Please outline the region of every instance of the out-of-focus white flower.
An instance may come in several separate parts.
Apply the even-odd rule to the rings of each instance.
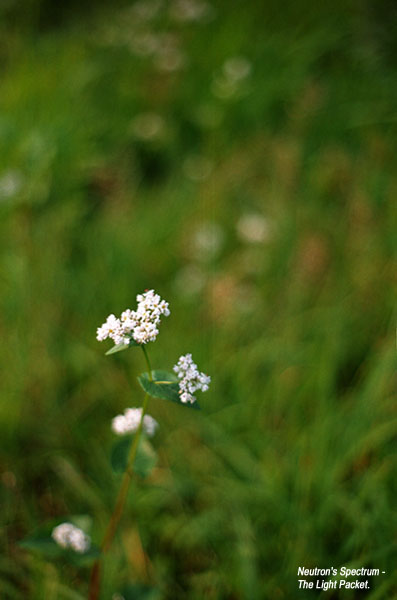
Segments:
[[[186,158],[183,164],[183,168],[185,173],[188,178],[194,181],[202,181],[208,178],[211,173],[213,166],[210,160],[203,156],[195,155],[191,155]]]
[[[241,216],[237,223],[236,227],[238,235],[243,241],[251,243],[261,243],[267,241],[271,234],[271,228],[268,221],[261,214],[249,213]]]
[[[54,528],[51,535],[57,544],[65,549],[70,548],[79,553],[85,553],[90,548],[91,542],[90,537],[84,533],[81,529],[68,522],[65,522]]]
[[[138,138],[145,141],[150,141],[160,139],[165,134],[165,123],[163,118],[158,114],[151,112],[145,112],[137,115],[133,120],[131,126],[132,133]]]
[[[203,223],[197,228],[192,237],[191,242],[193,251],[197,258],[204,261],[211,260],[217,256],[223,246],[224,240],[224,233],[220,225],[216,223],[207,222],[209,223]]]
[[[194,264],[190,264],[181,269],[176,276],[174,284],[179,294],[186,297],[191,297],[201,292],[206,283],[206,279],[202,270]]]
[[[191,354],[187,354],[180,357],[177,364],[173,368],[179,379],[179,391],[181,402],[186,403],[194,403],[196,399],[193,393],[198,390],[205,392],[209,389],[209,384],[211,380],[210,376],[198,371],[198,367],[194,362]]]
[[[139,20],[144,21],[149,21],[157,16],[161,9],[163,4],[162,0],[139,0],[133,4],[130,10],[133,17]]]
[[[168,72],[174,72],[179,70],[185,66],[187,60],[185,55],[180,48],[180,40],[177,35],[170,33],[162,33],[157,35],[157,40],[158,42],[157,47],[153,55],[153,64],[159,71]]]
[[[156,339],[159,332],[157,326],[160,322],[161,315],[169,316],[170,312],[168,303],[152,290],[149,290],[144,293],[137,295],[137,310],[126,309],[122,314],[120,319],[116,318],[114,314],[109,315],[105,323],[97,329],[97,340],[102,341],[108,338],[112,339],[116,345],[123,343],[128,345],[131,338],[136,342],[140,344],[145,344]]]
[[[252,67],[250,62],[245,57],[232,57],[225,61],[221,70],[216,73],[212,85],[212,90],[214,95],[222,99],[230,98],[243,91],[242,85],[249,75],[250,75]]]
[[[241,56],[236,56],[238,57],[233,57],[226,60],[223,66],[223,72],[227,78],[233,81],[238,81],[242,80],[246,78],[250,75],[252,67],[250,62],[246,58]]]
[[[154,60],[154,64],[156,68],[160,71],[167,72],[174,72],[179,70],[183,68],[187,62],[186,57],[182,51],[176,46],[169,45],[171,46],[161,46],[156,53]]]
[[[0,176],[0,200],[12,198],[14,196],[19,192],[22,186],[23,182],[23,178],[20,172],[16,170],[10,170]]]
[[[175,0],[171,6],[170,11],[171,17],[180,22],[189,22],[207,20],[210,15],[211,17],[212,10],[212,6],[207,2],[200,0]]]
[[[222,73],[221,75],[216,75],[212,83],[211,87],[212,93],[218,98],[222,99],[226,99],[230,98],[236,94],[238,87],[237,83],[235,81],[225,78]]]
[[[127,408],[124,413],[113,418],[112,423],[112,431],[118,435],[123,435],[133,433],[138,429],[141,420],[142,410],[141,408]],[[149,415],[145,415],[143,419],[143,429],[148,436],[153,436],[158,426],[157,421]]]
[[[145,32],[137,34],[134,31],[132,35],[128,41],[128,45],[131,51],[136,55],[141,57],[145,57],[153,55],[157,51],[159,47],[159,39],[156,35],[149,32]]]

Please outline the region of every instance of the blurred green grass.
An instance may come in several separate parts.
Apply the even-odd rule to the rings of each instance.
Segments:
[[[170,302],[172,313],[150,351],[154,367],[169,369],[187,351],[214,380],[210,392],[202,397],[200,416],[153,399],[149,411],[162,424],[154,442],[161,458],[150,481],[135,482],[120,536],[106,562],[103,599],[133,581],[156,581],[164,598],[286,599],[310,596],[297,590],[297,566],[368,566],[387,571],[366,594],[372,600],[395,598],[395,445],[397,208],[395,196],[396,69],[393,60],[394,6],[384,3],[287,3],[282,11],[276,3],[206,3],[198,20],[186,20],[186,4],[145,2],[85,7],[72,3],[58,15],[46,2],[10,3],[3,9],[1,30],[0,163],[1,389],[1,527],[0,598],[79,599],[86,597],[88,574],[45,562],[18,549],[17,541],[48,519],[73,513],[90,514],[94,519],[93,540],[101,540],[119,483],[109,466],[110,419],[125,408],[142,402],[135,374],[145,369],[142,357],[134,351],[106,358],[94,332],[108,314],[134,305],[136,292],[153,287]],[[354,598],[353,592],[327,592],[329,598]]]

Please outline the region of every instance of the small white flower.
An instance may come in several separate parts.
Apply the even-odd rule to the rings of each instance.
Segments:
[[[57,544],[65,549],[70,548],[79,553],[85,553],[90,548],[91,542],[90,537],[83,532],[82,530],[70,523],[66,522],[54,528],[51,535]]]
[[[175,47],[170,47],[168,48],[164,48],[158,52],[154,60],[154,64],[159,71],[166,72],[173,72],[177,71],[181,69],[185,66],[186,62],[186,57],[179,48]]]
[[[137,115],[133,120],[131,124],[131,128],[134,135],[141,140],[148,141],[159,140],[165,135],[166,128],[164,119],[158,114],[151,112],[146,112]]]
[[[122,415],[118,415],[112,419],[112,431],[118,435],[124,435],[134,433],[138,428],[141,420],[142,410],[141,408],[127,408]],[[154,435],[158,425],[157,421],[149,415],[145,415],[143,419],[143,429],[147,435],[151,437]]]
[[[196,258],[202,261],[210,261],[218,256],[224,245],[225,237],[224,232],[221,226],[214,222],[205,222],[200,225],[193,233],[190,244],[191,244],[192,252]]]
[[[133,4],[130,10],[133,17],[136,19],[144,21],[149,21],[157,16],[162,8],[163,2],[162,0],[139,0]]]
[[[112,421],[112,428],[115,433],[119,435],[124,435],[126,432],[126,419],[124,415],[119,415],[115,417],[114,417]]]
[[[212,6],[206,2],[199,0],[175,0],[172,6],[171,4],[171,16],[176,20],[182,22],[190,22],[206,20],[211,14],[212,10]]]
[[[97,329],[97,338],[100,342],[110,337],[116,344],[123,342],[128,343],[128,339],[125,338],[123,329],[120,320],[116,318],[114,314],[110,314],[103,325]]]
[[[229,80],[237,82],[242,80],[246,78],[250,75],[252,68],[251,63],[245,57],[239,56],[238,56],[227,59],[223,66],[223,71],[225,75]]]
[[[128,41],[128,45],[131,51],[135,54],[141,57],[145,57],[153,55],[157,51],[159,43],[159,37],[149,32],[145,32],[138,34],[134,33]]]
[[[178,293],[182,296],[188,297],[194,296],[202,291],[205,285],[206,281],[204,273],[200,268],[193,264],[181,269],[177,274],[174,283]]]
[[[22,175],[19,171],[15,170],[10,170],[1,175],[0,176],[0,201],[11,198],[19,192],[22,187],[23,183],[23,179]]]
[[[209,384],[211,380],[210,376],[198,371],[197,365],[193,361],[191,354],[187,354],[180,357],[177,364],[173,368],[179,379],[179,391],[181,402],[186,403],[193,403],[197,400],[193,394],[198,390],[205,392],[209,389]]]
[[[249,213],[241,216],[236,225],[238,235],[243,241],[251,243],[261,243],[270,240],[272,232],[271,230],[271,226],[268,221],[262,215],[254,213]]]
[[[162,315],[169,316],[170,312],[168,303],[152,290],[149,290],[144,293],[137,295],[138,305],[136,311],[127,308],[122,314],[120,319],[111,314],[103,325],[97,329],[97,340],[102,341],[108,338],[112,339],[116,345],[123,343],[129,344],[131,337],[136,342],[140,344],[145,344],[156,339],[159,332],[158,327]]]
[[[252,69],[251,63],[246,58],[237,56],[228,59],[220,70],[214,74],[214,79],[212,85],[212,91],[218,98],[225,99],[231,98],[237,94],[243,92],[244,88]]]

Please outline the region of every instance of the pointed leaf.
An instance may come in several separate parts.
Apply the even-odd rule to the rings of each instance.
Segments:
[[[121,344],[115,345],[105,353],[105,355],[109,355],[123,351],[128,349],[132,347],[141,346],[132,338],[130,338],[129,344],[119,343]]]
[[[111,451],[110,460],[112,468],[115,473],[123,473],[127,466],[128,456],[132,440],[132,436],[126,436],[117,440],[112,447]]]
[[[55,558],[61,556],[64,550],[59,546],[55,542],[50,536],[46,536],[40,537],[32,535],[19,542],[19,546],[24,549],[35,552],[39,553],[48,558]]]
[[[89,534],[92,528],[93,523],[93,519],[90,515],[84,514],[80,515],[74,515],[67,518],[67,521],[71,523],[77,527],[81,529],[87,534]]]
[[[182,403],[180,399],[178,380],[173,373],[159,370],[152,371],[153,380],[150,380],[149,373],[143,373],[137,378],[144,391],[154,397],[172,401],[182,406],[189,407],[197,410],[201,407],[196,402],[192,404],[188,403]]]
[[[148,477],[153,469],[156,465],[157,461],[157,455],[153,447],[148,440],[144,437],[142,437],[138,447],[133,469],[140,477],[144,478]]]
[[[69,550],[67,551],[69,558],[70,562],[79,566],[88,566],[101,555],[101,551],[99,547],[92,543],[90,547],[85,553],[80,553]]]

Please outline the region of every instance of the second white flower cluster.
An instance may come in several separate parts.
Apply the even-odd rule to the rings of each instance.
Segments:
[[[112,423],[112,431],[118,435],[124,435],[136,432],[140,424],[142,413],[142,408],[127,408],[124,413],[113,418]],[[149,415],[144,415],[142,426],[143,431],[150,437],[154,435],[158,425],[157,421]]]
[[[191,354],[187,354],[180,357],[177,364],[173,368],[179,379],[179,391],[181,402],[186,403],[193,403],[197,400],[192,394],[198,390],[200,390],[204,392],[208,390],[211,377],[199,371],[197,366],[194,362]]]
[[[81,529],[68,522],[64,522],[54,528],[52,532],[52,537],[58,545],[66,549],[71,549],[81,554],[85,553],[90,548],[91,542],[90,537],[84,533]]]

